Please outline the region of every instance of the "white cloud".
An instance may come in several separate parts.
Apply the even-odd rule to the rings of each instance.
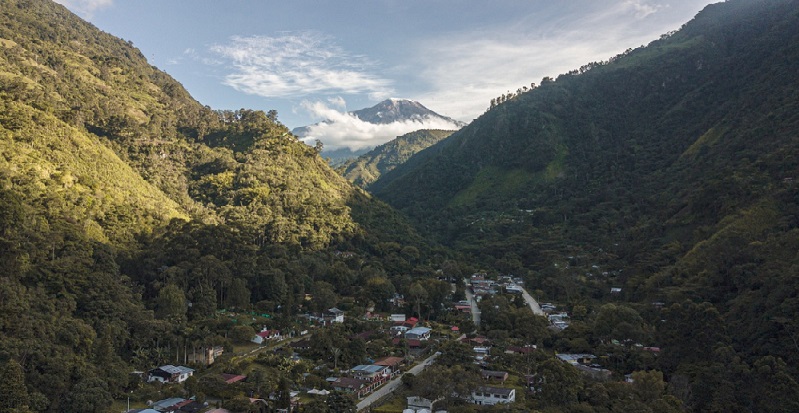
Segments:
[[[56,2],[61,4],[66,7],[71,11],[82,16],[82,17],[87,19],[91,18],[96,10],[110,6],[113,4],[113,0],[55,0]]]
[[[459,126],[445,120],[428,118],[422,121],[398,121],[387,124],[374,124],[364,121],[349,113],[337,110],[320,101],[312,102],[306,101],[302,103],[303,108],[315,116],[326,120],[309,127],[309,132],[303,140],[307,143],[312,143],[317,139],[323,142],[327,148],[332,149],[347,147],[354,150],[378,145],[410,132],[422,129],[444,129],[451,130],[458,129]]]
[[[389,96],[393,92],[391,80],[386,79],[369,72],[376,64],[363,56],[350,54],[341,48],[329,37],[313,32],[295,32],[276,37],[261,36],[241,37],[232,37],[227,44],[216,44],[210,50],[226,60],[232,71],[225,78],[225,84],[245,93],[267,97],[298,97],[313,94],[332,94],[337,93],[352,94],[365,93],[380,98]]]
[[[486,110],[492,98],[534,82],[539,83],[544,76],[555,77],[590,62],[606,60],[630,47],[636,47],[657,39],[659,35],[676,28],[692,16],[677,16],[664,12],[676,10],[645,0],[626,0],[619,2],[583,2],[568,13],[560,14],[554,19],[546,20],[536,13],[520,17],[517,21],[498,27],[487,27],[477,32],[449,33],[445,36],[430,40],[421,46],[416,57],[416,67],[421,67],[418,79],[428,85],[413,97],[435,111],[468,122]],[[703,4],[697,4],[695,11],[699,10]]]
[[[644,18],[652,14],[657,12],[662,6],[655,4],[649,4],[642,0],[626,0],[623,4],[631,9],[634,13],[636,18]]]

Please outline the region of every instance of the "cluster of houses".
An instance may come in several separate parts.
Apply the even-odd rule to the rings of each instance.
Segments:
[[[372,392],[386,382],[398,376],[401,372],[401,368],[405,360],[401,357],[388,356],[377,360],[368,365],[358,365],[346,371],[347,375],[342,377],[330,377],[326,379],[332,389],[343,392],[354,394],[357,398],[361,398]]]
[[[569,326],[569,317],[568,313],[564,312],[556,312],[557,307],[551,303],[545,303],[541,304],[542,311],[546,314],[552,328],[559,330],[563,330]]]
[[[499,276],[497,280],[488,279],[486,273],[474,273],[469,280],[469,285],[478,302],[484,295],[493,295],[503,290],[507,293],[514,294],[522,294],[523,290],[521,286],[524,282],[521,278],[508,275]]]

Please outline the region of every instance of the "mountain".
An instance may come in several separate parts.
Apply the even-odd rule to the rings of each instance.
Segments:
[[[338,168],[344,177],[359,186],[367,188],[382,175],[392,170],[397,166],[406,162],[414,155],[420,151],[446,138],[454,132],[445,130],[431,130],[423,129],[400,136],[391,141],[379,146]]]
[[[445,116],[440,115],[424,106],[420,102],[403,99],[387,99],[372,107],[350,112],[355,116],[364,121],[375,124],[387,124],[400,121],[405,121],[422,122],[428,120],[442,120],[454,124],[457,128],[465,126],[464,122],[458,121]]]
[[[527,273],[548,298],[565,302],[611,299],[610,287],[623,288],[623,299],[651,318],[657,345],[663,346],[657,362],[691,411],[730,410],[734,404],[759,411],[772,410],[761,403],[764,393],[775,395],[774,390],[753,386],[758,368],[779,373],[792,387],[799,363],[794,303],[799,286],[796,276],[799,265],[799,198],[796,184],[799,160],[799,1],[735,1],[710,5],[678,31],[604,62],[593,62],[555,79],[545,78],[537,88],[505,99],[474,122],[428,149],[424,161],[399,166],[369,187],[376,195],[409,215],[425,233],[475,256],[506,273]],[[741,372],[737,377],[712,372],[734,359]],[[727,389],[748,389],[727,398]]]
[[[295,128],[291,132],[301,138],[316,138],[333,149],[323,149],[322,154],[323,158],[330,158],[331,165],[338,166],[368,151],[363,149],[352,149],[347,147],[346,142],[350,139],[356,140],[362,147],[365,141],[380,143],[384,142],[400,134],[422,129],[460,129],[465,123],[438,114],[415,101],[402,99],[387,99],[372,107],[349,112],[340,120],[326,120],[314,125]],[[335,142],[326,137],[331,130],[335,131]],[[368,125],[382,125],[382,128]],[[393,135],[383,137],[387,132]]]
[[[320,155],[327,160],[331,167],[337,168],[356,158],[369,152],[374,148],[368,147],[354,150],[347,147],[329,150],[330,149],[323,149]]]
[[[50,0],[0,0],[0,241],[0,402],[6,411],[111,411],[114,398],[128,397],[143,404],[153,394],[131,394],[141,383],[131,381],[131,373],[182,360],[211,346],[229,346],[230,318],[217,316],[217,310],[236,308],[274,314],[274,319],[291,319],[297,311],[319,311],[355,296],[383,311],[398,288],[405,288],[407,273],[435,281],[428,263],[434,253],[439,259],[449,253],[426,244],[398,213],[335,173],[314,149],[295,139],[272,111],[214,111],[195,101],[177,81],[148,63],[132,44],[103,32]],[[313,303],[303,298],[313,293]]]

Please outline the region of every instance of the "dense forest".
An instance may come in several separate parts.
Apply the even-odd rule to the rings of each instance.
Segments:
[[[112,399],[132,388],[130,372],[185,357],[194,348],[226,344],[231,321],[216,317],[217,310],[236,308],[272,314],[276,323],[299,312],[323,310],[338,305],[345,309],[384,305],[396,292],[407,291],[414,279],[432,276],[431,261],[444,262],[447,253],[428,246],[398,213],[349,183],[326,165],[315,149],[298,141],[277,119],[277,113],[252,110],[215,111],[194,101],[177,81],[148,64],[140,52],[129,43],[102,32],[51,1],[0,1],[0,258],[0,367],[9,381],[0,383],[0,411],[27,405],[33,411],[107,411]]]
[[[0,406],[0,412],[104,412],[121,410],[125,397],[139,403],[179,395],[221,401],[233,411],[249,411],[251,395],[276,397],[272,404],[287,407],[290,390],[301,385],[325,388],[328,374],[377,356],[408,355],[410,343],[381,334],[359,316],[399,310],[438,327],[441,359],[423,374],[403,377],[403,394],[441,398],[452,412],[473,412],[478,408],[452,396],[480,384],[480,369],[452,326],[459,325],[469,338],[497,342],[493,368],[510,371],[521,395],[507,410],[559,412],[798,411],[799,211],[799,4],[796,0],[732,1],[710,6],[681,28],[649,44],[492,101],[488,111],[461,131],[418,131],[356,162],[353,180],[375,192],[376,198],[332,170],[314,149],[292,136],[275,111],[211,109],[195,101],[177,81],[149,64],[134,45],[98,30],[53,1],[0,0]],[[450,307],[467,297],[459,280],[477,272],[520,277],[538,299],[555,302],[571,316],[568,329],[554,329],[518,296],[500,294],[481,301],[482,325]],[[297,316],[333,308],[347,312],[349,322],[315,331],[299,362],[273,351],[240,358],[260,326],[291,333],[308,327]],[[176,387],[143,384],[140,374],[160,365],[186,363],[197,354],[218,346],[226,351],[214,367]],[[553,356],[594,351],[614,375],[611,381],[592,380]],[[310,412],[352,411],[352,400],[334,392],[325,403],[315,399],[303,408]],[[218,374],[235,372],[249,375],[248,381],[227,387]],[[526,345],[539,350],[518,355],[500,351]],[[522,395],[528,375],[534,389]]]
[[[796,181],[799,170],[799,4],[795,1],[730,1],[709,6],[677,31],[603,62],[591,63],[554,79],[546,78],[536,87],[493,102],[493,107],[472,124],[385,175],[370,187],[377,195],[410,216],[425,233],[459,250],[467,251],[504,272],[527,274],[548,298],[571,303],[572,308],[614,299],[610,292],[615,286],[621,298],[646,316],[663,351],[658,365],[691,411],[773,410],[757,403],[767,399],[787,402],[775,410],[791,411],[789,400],[795,398],[799,359],[795,320],[799,267],[799,192]],[[763,381],[774,387],[745,392]],[[792,389],[777,398],[776,389]],[[766,371],[770,379],[754,377]]]
[[[407,162],[412,156],[449,136],[455,131],[422,129],[398,137],[384,144],[378,146],[366,153],[336,168],[343,176],[357,185],[366,189],[382,175],[392,170],[397,166]]]

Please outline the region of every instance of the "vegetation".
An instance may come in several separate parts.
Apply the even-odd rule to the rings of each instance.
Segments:
[[[432,323],[437,337],[418,351],[442,351],[436,366],[404,380],[403,392],[439,399],[452,411],[475,411],[460,398],[481,380],[466,343],[447,338],[473,329],[495,342],[490,362],[512,373],[507,385],[519,390],[519,402],[507,408],[522,411],[796,411],[799,389],[799,325],[795,320],[799,242],[797,189],[799,110],[799,8],[794,0],[736,1],[710,6],[684,27],[648,45],[494,100],[486,113],[468,127],[411,156],[405,152],[449,132],[419,132],[363,168],[381,173],[370,189],[411,217],[424,234],[464,254],[425,241],[400,213],[346,181],[280,123],[276,111],[214,111],[194,101],[176,81],[150,65],[133,45],[97,30],[51,1],[0,0],[0,349],[0,412],[109,411],[114,401],[132,394],[136,403],[177,395],[217,398],[234,410],[249,410],[247,395],[275,396],[274,407],[288,407],[292,387],[326,387],[326,374],[378,356],[411,354],[409,340],[395,341],[363,320],[316,331],[298,363],[279,351],[232,352],[255,347],[247,340],[263,326],[290,334],[310,328],[296,316],[338,307],[353,316],[373,311],[400,311]],[[481,301],[481,326],[474,325],[449,305],[466,295],[458,280],[476,271],[478,264],[492,274],[520,274],[536,297],[558,302],[571,316],[568,329],[553,329],[517,295],[498,295]],[[145,385],[132,373],[169,363],[182,364],[220,346],[225,352],[214,365],[181,385]],[[553,352],[596,352],[614,380],[597,382],[553,357]],[[308,401],[307,411],[352,411],[352,398],[334,392],[327,402]],[[248,375],[247,382],[226,384],[221,373]],[[517,354],[504,348],[541,348]]]
[[[523,276],[547,297],[584,310],[587,320],[626,320],[624,328],[597,325],[596,339],[647,340],[663,348],[658,364],[674,395],[691,411],[750,409],[769,412],[758,394],[774,394],[752,376],[763,365],[787,380],[779,388],[790,388],[799,373],[792,301],[799,286],[795,278],[799,240],[796,179],[799,121],[797,70],[799,59],[799,17],[795,1],[752,2],[732,1],[709,6],[680,30],[604,62],[595,63],[494,101],[491,109],[473,123],[386,174],[369,189],[411,217],[426,234],[482,260],[484,266]],[[617,299],[636,310],[640,320],[625,310],[614,315],[602,304]],[[724,374],[719,366],[735,359],[741,374]],[[775,403],[790,411],[793,397],[785,394]],[[610,292],[612,287],[620,288],[615,299]],[[730,389],[751,389],[732,395]]]
[[[416,153],[450,136],[454,131],[423,129],[400,136],[386,144],[380,145],[367,153],[337,168],[343,176],[357,185],[366,188],[383,174],[392,170],[398,165],[404,163]]]
[[[140,388],[140,380],[129,372],[168,363],[181,363],[210,347],[239,344],[254,326],[217,312],[228,308],[269,315],[259,321],[290,329],[298,312],[325,310],[336,305],[358,312],[371,305],[384,309],[395,292],[407,291],[414,278],[433,275],[430,260],[444,260],[448,252],[431,248],[393,210],[352,185],[329,168],[314,149],[301,143],[278,121],[275,111],[214,111],[195,102],[175,80],[150,65],[133,45],[98,30],[54,2],[1,0],[0,5],[0,289],[0,362],[3,372],[3,408],[43,411],[108,411],[113,399]]]

